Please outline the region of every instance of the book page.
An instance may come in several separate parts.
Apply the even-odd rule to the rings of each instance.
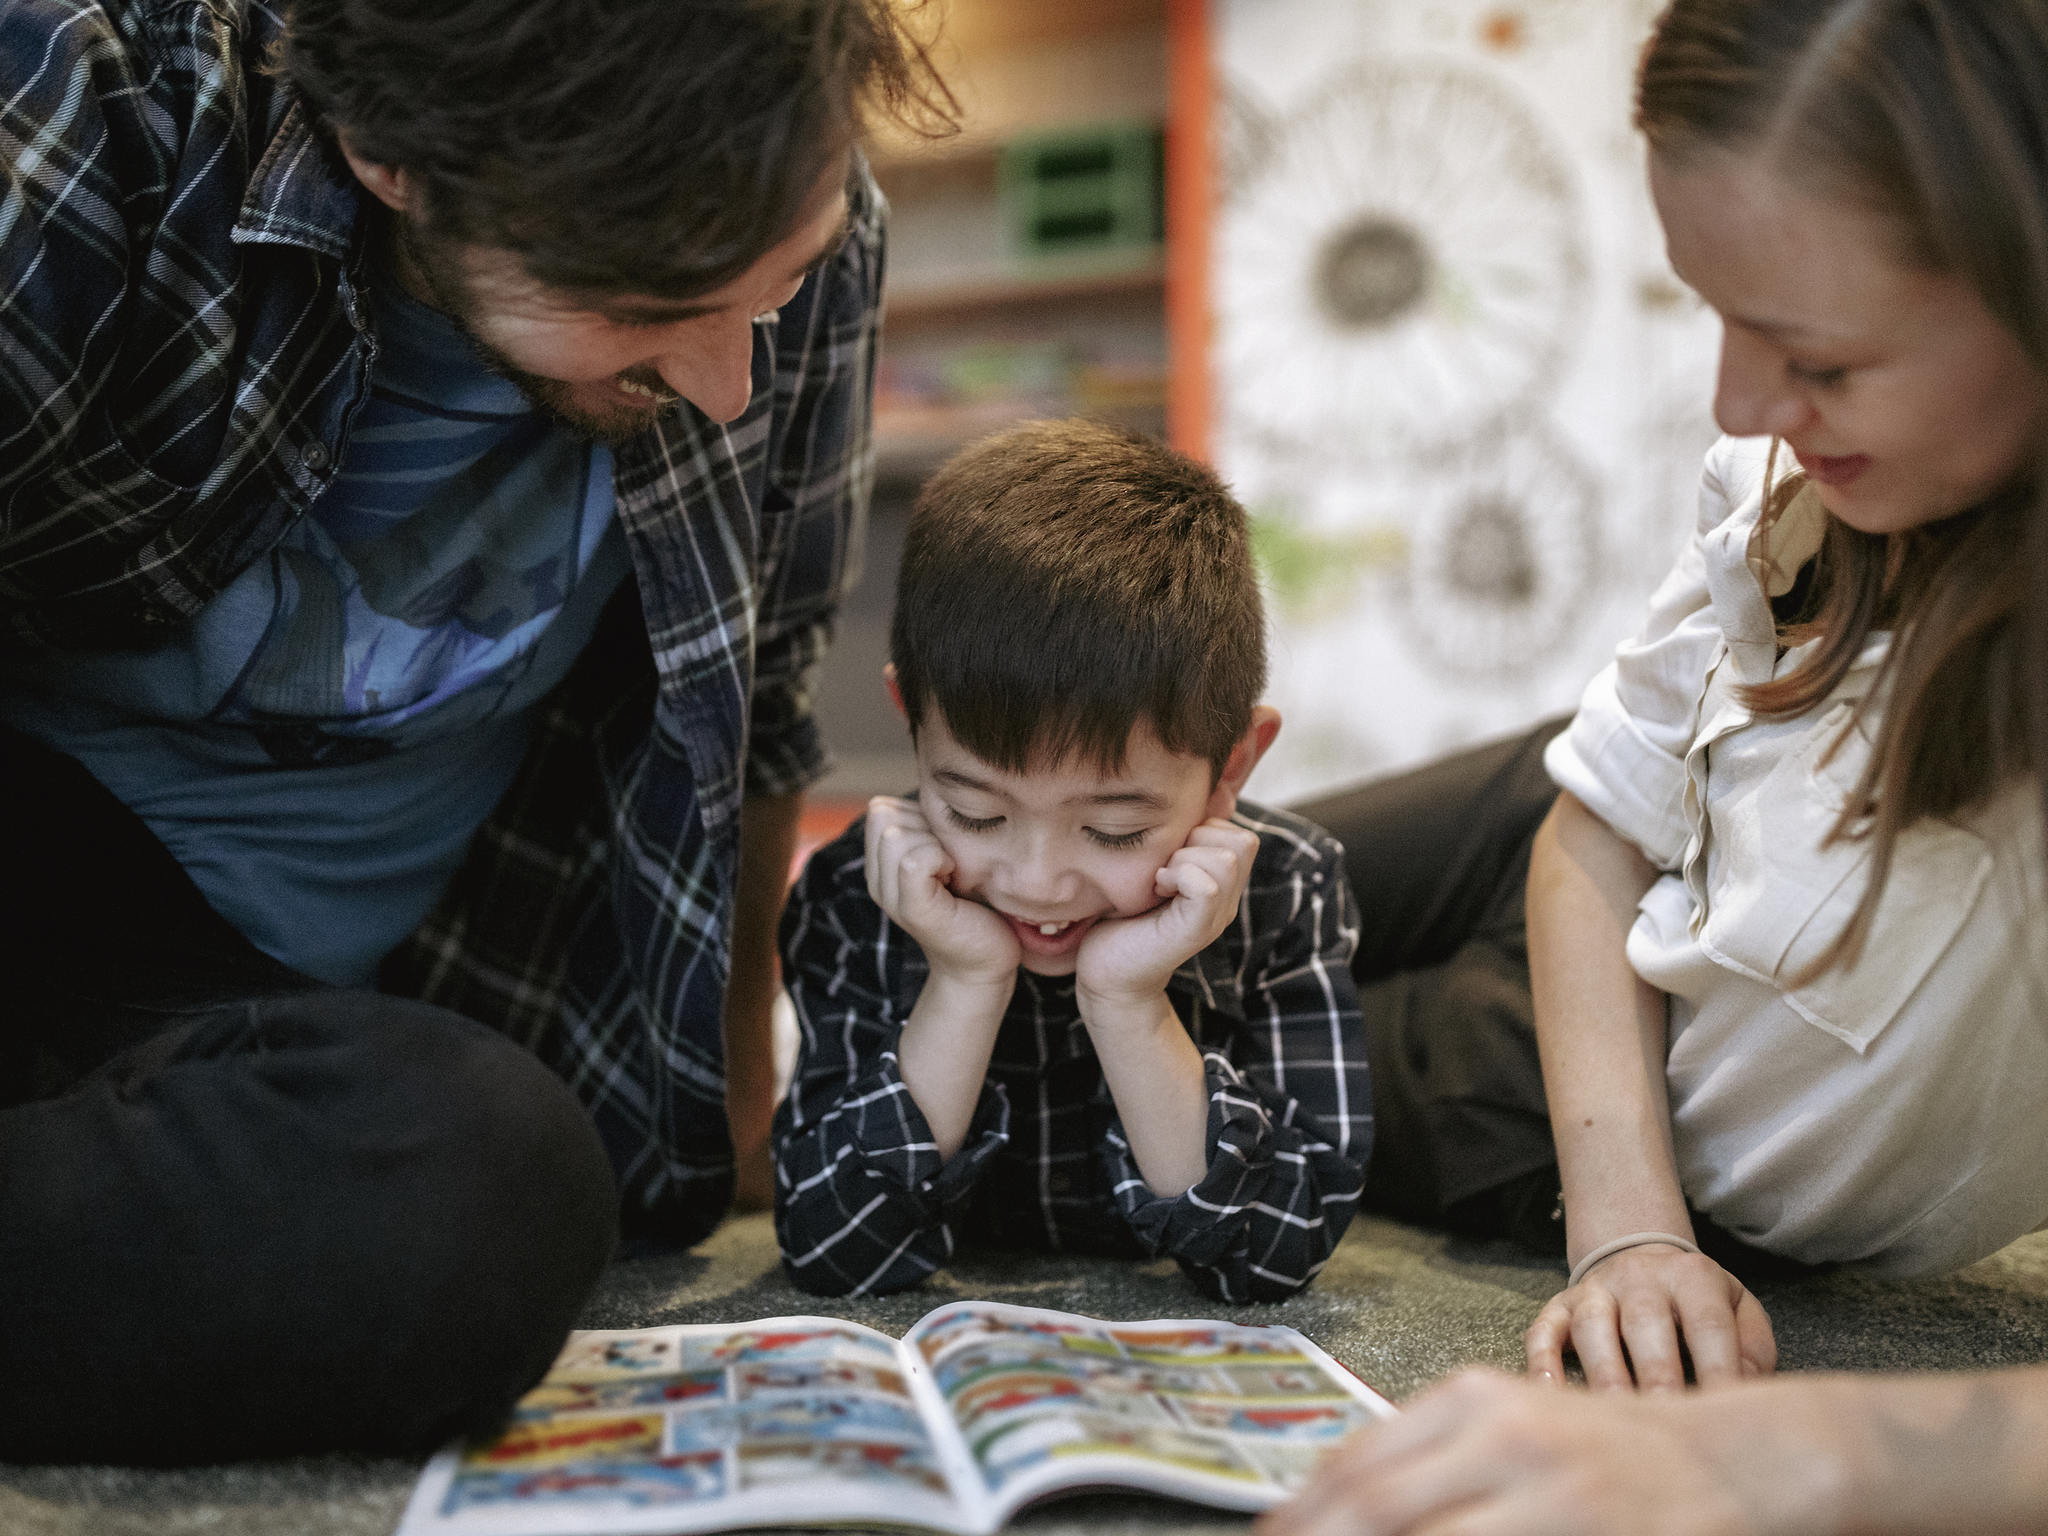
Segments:
[[[975,1466],[1004,1516],[1047,1492],[1097,1484],[1129,1486],[1249,1511],[1271,1507],[1301,1485],[1322,1453],[1348,1431],[1393,1408],[1294,1329],[1180,1321],[1122,1324],[994,1303],[959,1303],[927,1315],[906,1336],[947,1407]]]
[[[452,1448],[431,1462],[408,1508],[398,1536],[573,1536],[577,1533],[685,1532],[764,1524],[860,1522],[962,1530],[960,1509],[893,1340],[854,1323],[793,1317],[745,1324],[576,1332],[541,1384],[520,1401],[509,1429],[491,1443]]]

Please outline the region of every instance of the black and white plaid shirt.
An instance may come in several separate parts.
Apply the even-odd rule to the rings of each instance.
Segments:
[[[824,766],[808,694],[835,606],[854,570],[869,481],[869,412],[882,265],[881,203],[861,172],[847,242],[755,336],[753,404],[723,428],[683,404],[615,456],[615,498],[637,575],[537,724],[533,751],[437,913],[387,965],[383,981],[503,1028],[554,1062],[590,1106],[620,1172],[629,1224],[695,1237],[723,1213],[731,1179],[720,1032],[742,794],[798,791]],[[10,0],[0,6],[0,122],[9,168],[0,208],[0,643],[26,648],[145,646],[175,631],[278,538],[335,477],[376,356],[364,285],[374,281],[359,186],[288,85],[259,67],[281,26],[264,0]]]
[[[785,1263],[796,1284],[822,1294],[885,1292],[918,1283],[952,1255],[957,1241],[1146,1257],[1171,1254],[1207,1293],[1226,1302],[1285,1298],[1315,1276],[1352,1218],[1370,1149],[1373,1113],[1363,1033],[1349,963],[1359,935],[1340,848],[1328,834],[1297,817],[1240,801],[1234,821],[1259,835],[1259,849],[1235,924],[1176,971],[1168,996],[1204,1057],[1209,1097],[1209,1171],[1179,1198],[1154,1196],[1139,1173],[1074,998],[1073,980],[1020,972],[964,1146],[943,1167],[926,1120],[901,1078],[894,1046],[929,973],[922,951],[868,896],[861,822],[812,856],[792,894],[781,925],[784,972],[802,1032],[795,1079],[776,1120],[777,1227]]]

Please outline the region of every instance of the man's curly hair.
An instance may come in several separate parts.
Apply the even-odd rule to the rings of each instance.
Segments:
[[[878,110],[927,135],[950,129],[956,106],[901,6],[889,0],[379,0],[288,0],[284,37],[275,62],[326,128],[343,132],[360,157],[403,168],[421,186],[425,229],[436,240],[495,247],[516,254],[533,280],[575,294],[695,298],[736,278],[796,227],[811,192]]]

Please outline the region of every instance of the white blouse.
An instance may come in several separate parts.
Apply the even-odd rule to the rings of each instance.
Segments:
[[[1707,457],[1696,534],[1652,600],[1645,626],[1588,687],[1572,727],[1551,744],[1545,764],[1556,779],[1664,872],[1643,898],[1626,949],[1635,971],[1669,996],[1668,1084],[1679,1176],[1692,1206],[1749,1243],[1804,1261],[1865,1261],[1885,1275],[1927,1274],[1965,1265],[2048,1223],[2048,895],[2036,785],[2018,782],[1955,822],[1925,820],[1903,832],[1860,961],[1788,987],[1843,928],[1867,884],[1868,843],[1825,840],[1872,750],[1867,726],[1842,736],[1853,702],[1868,692],[1889,640],[1877,634],[1822,707],[1792,720],[1758,721],[1736,691],[1797,668],[1808,648],[1778,656],[1768,593],[1783,593],[1818,542],[1825,511],[1803,494],[1768,528],[1759,527],[1768,440],[1722,440]]]

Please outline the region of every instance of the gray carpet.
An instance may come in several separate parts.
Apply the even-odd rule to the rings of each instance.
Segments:
[[[737,1218],[689,1255],[621,1263],[611,1269],[583,1322],[596,1328],[721,1321],[829,1310],[898,1334],[930,1308],[964,1297],[986,1297],[1119,1319],[1188,1316],[1283,1322],[1298,1327],[1391,1398],[1405,1397],[1464,1361],[1518,1366],[1521,1333],[1562,1273],[1509,1248],[1468,1244],[1377,1220],[1357,1224],[1314,1287],[1283,1305],[1234,1311],[1212,1308],[1166,1263],[1134,1266],[1084,1260],[996,1255],[966,1259],[914,1294],[821,1306],[783,1281],[766,1217]],[[0,1468],[0,1534],[12,1536],[385,1536],[395,1527],[418,1467],[408,1463],[346,1458],[312,1459],[159,1473],[103,1468]],[[2048,1235],[2043,1233],[1944,1280],[1890,1285],[1843,1273],[1753,1285],[1773,1315],[1785,1369],[1910,1369],[2005,1365],[2048,1360]],[[1243,1522],[1142,1499],[1087,1495],[1027,1515],[1016,1524],[1036,1536],[1238,1526]]]

